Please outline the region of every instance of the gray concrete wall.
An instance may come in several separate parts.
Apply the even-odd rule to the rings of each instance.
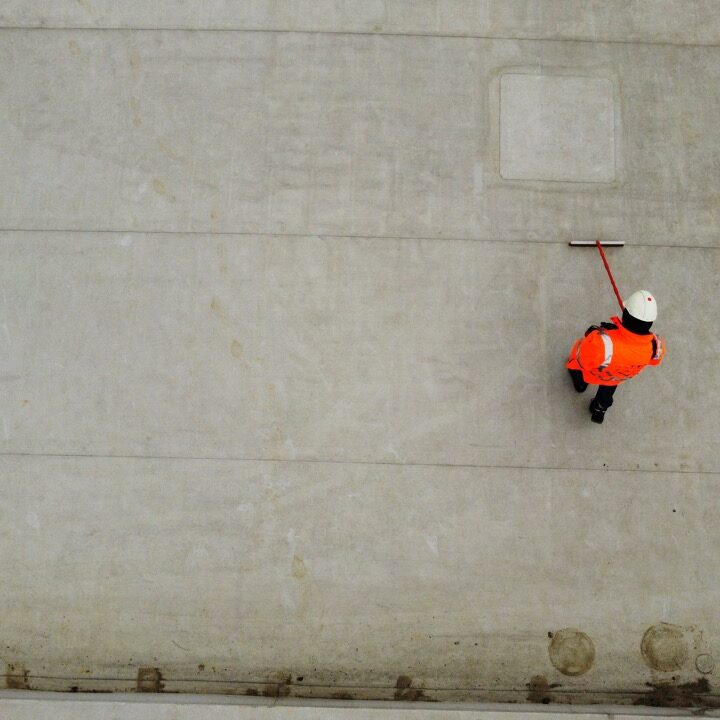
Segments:
[[[717,607],[718,348],[716,325],[720,202],[719,51],[714,45],[712,3],[504,4],[418,4],[401,16],[397,2],[320,7],[275,3],[164,6],[164,12],[90,1],[46,7],[3,2],[0,36],[0,158],[0,327],[3,410],[0,443],[0,656],[10,688],[256,693],[321,697],[709,705],[716,701],[713,684],[720,629]],[[574,336],[617,311],[596,251],[568,249],[569,238],[626,239],[628,247],[608,253],[623,292],[647,286],[657,294],[669,359],[622,389],[602,428],[588,423],[587,398],[574,395],[562,364]],[[468,34],[503,37],[449,37],[460,17]]]

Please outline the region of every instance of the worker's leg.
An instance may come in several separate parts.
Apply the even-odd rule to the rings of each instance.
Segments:
[[[613,396],[617,386],[600,385],[596,394],[595,398],[591,401],[589,410],[592,414],[592,420],[599,424],[603,422],[605,412],[613,403]]]
[[[575,389],[579,394],[583,392],[588,388],[588,383],[584,382],[582,371],[571,369],[567,369],[570,375]]]
[[[615,385],[610,386],[608,385],[599,385],[595,398],[596,403],[602,408],[607,409],[613,404],[613,396],[617,386]]]

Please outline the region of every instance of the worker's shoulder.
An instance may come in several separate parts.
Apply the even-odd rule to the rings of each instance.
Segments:
[[[609,331],[618,329],[618,327],[615,323],[611,322],[602,322],[598,325],[594,324],[588,327],[585,333],[585,337],[589,337],[593,335],[597,337],[599,333],[600,335],[605,334]]]
[[[594,364],[599,363],[602,358],[606,357],[607,353],[607,345],[610,340],[605,330],[598,326],[591,326],[586,332],[585,336],[582,340],[580,351],[586,363]]]

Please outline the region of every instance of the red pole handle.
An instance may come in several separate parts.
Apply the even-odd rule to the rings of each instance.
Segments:
[[[600,241],[596,239],[596,245],[600,253],[600,255],[606,270],[619,305],[621,313],[624,309],[624,305],[615,282]]]

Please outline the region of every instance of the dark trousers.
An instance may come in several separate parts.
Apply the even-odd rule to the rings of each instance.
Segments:
[[[596,405],[602,410],[607,410],[613,403],[613,396],[617,386],[599,385],[595,398]],[[568,370],[573,377],[576,386],[578,385],[587,387],[587,383],[584,382],[582,372],[578,370]]]
[[[608,409],[613,403],[613,396],[617,386],[599,385],[595,398],[595,402],[599,409],[604,410]]]

